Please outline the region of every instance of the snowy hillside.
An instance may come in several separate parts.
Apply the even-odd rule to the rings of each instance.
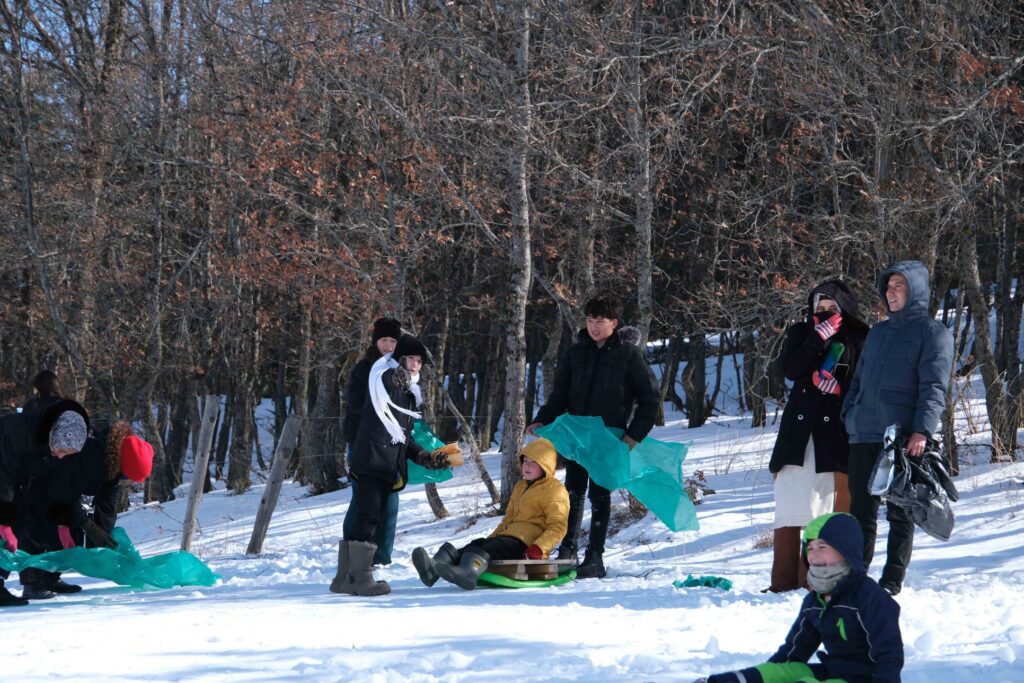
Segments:
[[[113,681],[689,681],[701,675],[759,663],[779,646],[798,608],[801,594],[761,594],[769,581],[772,484],[766,466],[776,428],[750,429],[746,417],[719,417],[701,429],[687,430],[677,414],[655,431],[654,438],[692,443],[685,470],[702,469],[715,490],[698,509],[701,531],[673,534],[651,516],[623,529],[615,528],[615,511],[625,508],[617,493],[606,562],[610,576],[547,589],[462,591],[441,581],[431,590],[420,584],[408,556],[420,544],[433,550],[446,539],[459,545],[488,532],[497,524],[471,464],[438,489],[452,517],[434,522],[421,486],[403,492],[394,564],[377,574],[391,582],[393,594],[378,598],[341,597],[328,592],[349,490],[310,499],[299,486],[286,484],[261,558],[244,557],[262,488],[235,497],[218,490],[204,498],[194,551],[223,577],[214,588],[135,591],[86,578],[84,593],[3,611],[4,681]],[[959,521],[952,540],[943,544],[919,532],[913,561],[900,602],[906,654],[905,681],[1020,683],[1024,670],[1024,464],[983,465],[987,452],[979,448],[956,482],[963,497],[954,507]],[[120,519],[144,556],[178,549],[185,501],[137,508]],[[722,576],[735,582],[730,592],[707,588],[675,589],[671,583],[690,574]],[[886,525],[882,520],[873,576],[884,562]],[[983,442],[985,434],[968,435],[968,420],[961,420],[966,438]],[[487,457],[492,473],[498,472],[497,455]]]

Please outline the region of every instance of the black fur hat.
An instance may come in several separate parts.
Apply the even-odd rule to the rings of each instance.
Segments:
[[[402,333],[401,323],[396,319],[387,317],[383,317],[376,320],[373,325],[372,340],[374,343],[380,339],[387,337],[399,339]]]
[[[432,360],[429,352],[420,340],[413,336],[408,334],[402,334],[399,338],[395,349],[391,356],[397,361],[406,355],[420,355],[424,364],[432,364]]]

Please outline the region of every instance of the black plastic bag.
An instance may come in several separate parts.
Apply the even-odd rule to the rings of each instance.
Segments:
[[[936,441],[929,439],[923,454],[915,459],[906,455],[906,439],[901,435],[899,425],[892,425],[886,430],[881,451],[869,481],[869,493],[884,496],[887,502],[906,509],[916,525],[935,538],[945,541],[950,537],[956,521],[949,502],[958,500],[959,496],[954,484],[948,473],[940,446]]]

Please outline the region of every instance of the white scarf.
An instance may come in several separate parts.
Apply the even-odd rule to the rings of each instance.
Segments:
[[[421,414],[401,407],[392,402],[381,377],[388,369],[397,368],[398,364],[389,352],[375,362],[371,368],[369,382],[369,391],[372,404],[376,414],[385,427],[392,439],[392,444],[405,443],[406,439],[404,431],[392,411],[393,409],[417,419],[421,418]],[[412,377],[414,383],[410,385],[410,389],[417,398],[417,406],[423,402],[417,385],[418,373]]]

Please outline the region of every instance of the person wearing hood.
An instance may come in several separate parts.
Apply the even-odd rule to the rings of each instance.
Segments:
[[[840,280],[829,280],[813,288],[808,297],[807,318],[786,329],[782,358],[785,375],[793,384],[782,418],[769,466],[774,480],[775,510],[771,584],[765,591],[782,592],[805,586],[805,566],[801,559],[800,529],[813,519],[829,511],[849,511],[848,466],[848,437],[839,416],[843,395],[848,391],[869,326],[861,320],[857,299],[847,284]]]
[[[61,460],[78,452],[84,446],[89,428],[89,415],[82,406],[73,400],[50,397],[37,404],[36,410],[9,415],[0,419],[0,539],[8,551],[15,552],[19,549],[19,540],[15,528],[20,517],[26,514],[28,502],[25,492],[28,483],[57,467]],[[9,571],[0,569],[0,607],[27,605],[27,599],[13,596],[3,584],[9,575]],[[33,584],[35,570],[27,569],[19,574],[22,585],[29,589]]]
[[[601,417],[606,427],[624,430],[623,440],[631,449],[647,436],[657,421],[660,396],[656,381],[638,345],[623,341],[619,334],[619,323],[622,313],[622,302],[615,296],[603,294],[589,300],[585,305],[586,329],[579,331],[577,342],[567,350],[557,365],[554,385],[545,405],[540,408],[525,434],[532,435],[535,429],[552,422],[563,413]],[[583,501],[588,489],[592,512],[588,548],[577,570],[577,578],[602,578],[606,575],[603,559],[611,506],[610,491],[590,480],[587,469],[569,460],[566,465],[565,485],[568,491],[570,504],[567,533],[558,551],[558,559],[577,559],[577,541],[583,514]]]
[[[842,416],[850,441],[849,461],[850,511],[860,523],[864,538],[864,565],[869,567],[873,558],[880,500],[868,491],[870,475],[882,448],[884,430],[891,425],[899,422],[903,434],[910,434],[906,453],[911,457],[921,457],[928,439],[938,435],[952,366],[953,338],[949,331],[929,314],[929,272],[920,261],[902,261],[883,271],[877,281],[878,294],[890,317],[870,328],[852,383],[843,401]],[[912,553],[914,526],[910,513],[897,505],[886,503],[886,514],[890,524],[886,560],[879,583],[894,596],[901,590]]]
[[[391,590],[387,581],[375,581],[372,571],[372,561],[376,548],[375,537],[385,517],[389,497],[393,492],[402,490],[408,480],[408,458],[429,469],[441,469],[449,466],[449,457],[440,449],[427,453],[412,438],[413,422],[422,416],[416,409],[423,405],[423,395],[418,383],[423,363],[430,363],[428,351],[419,340],[411,335],[402,334],[392,353],[385,354],[371,365],[368,382],[369,401],[365,402],[349,464],[350,477],[354,479],[353,500],[356,510],[353,522],[345,526],[339,548],[337,573],[330,586],[331,592],[351,595],[372,596],[388,594]]]
[[[374,321],[371,343],[350,373],[345,388],[346,410],[343,425],[343,430],[350,462],[359,429],[360,421],[368,396],[370,371],[374,363],[383,356],[393,352],[402,333],[400,320],[383,317]],[[373,559],[373,565],[390,565],[398,518],[399,494],[394,490],[388,497],[384,516],[374,540],[376,547]],[[357,511],[354,495],[345,516],[343,526],[347,533],[351,534]],[[354,478],[351,482],[353,487],[359,486]]]
[[[862,560],[863,539],[858,521],[847,513],[830,513],[812,520],[804,532],[803,558],[808,567],[808,580],[811,590],[803,600],[800,611],[783,644],[767,663],[739,671],[717,674],[704,679],[709,683],[790,683],[840,680],[849,683],[899,683],[904,662],[903,642],[899,625],[900,608],[893,598],[868,576]],[[819,663],[807,664],[820,646],[824,649],[818,653]]]
[[[475,539],[460,550],[446,542],[432,557],[422,546],[413,550],[412,560],[422,582],[430,588],[440,577],[466,590],[475,588],[478,578],[494,560],[528,559],[533,560],[545,559],[566,534],[569,511],[569,497],[565,487],[555,476],[557,454],[552,443],[548,439],[539,438],[525,446],[519,455],[522,478],[514,487],[502,521],[488,537]]]

